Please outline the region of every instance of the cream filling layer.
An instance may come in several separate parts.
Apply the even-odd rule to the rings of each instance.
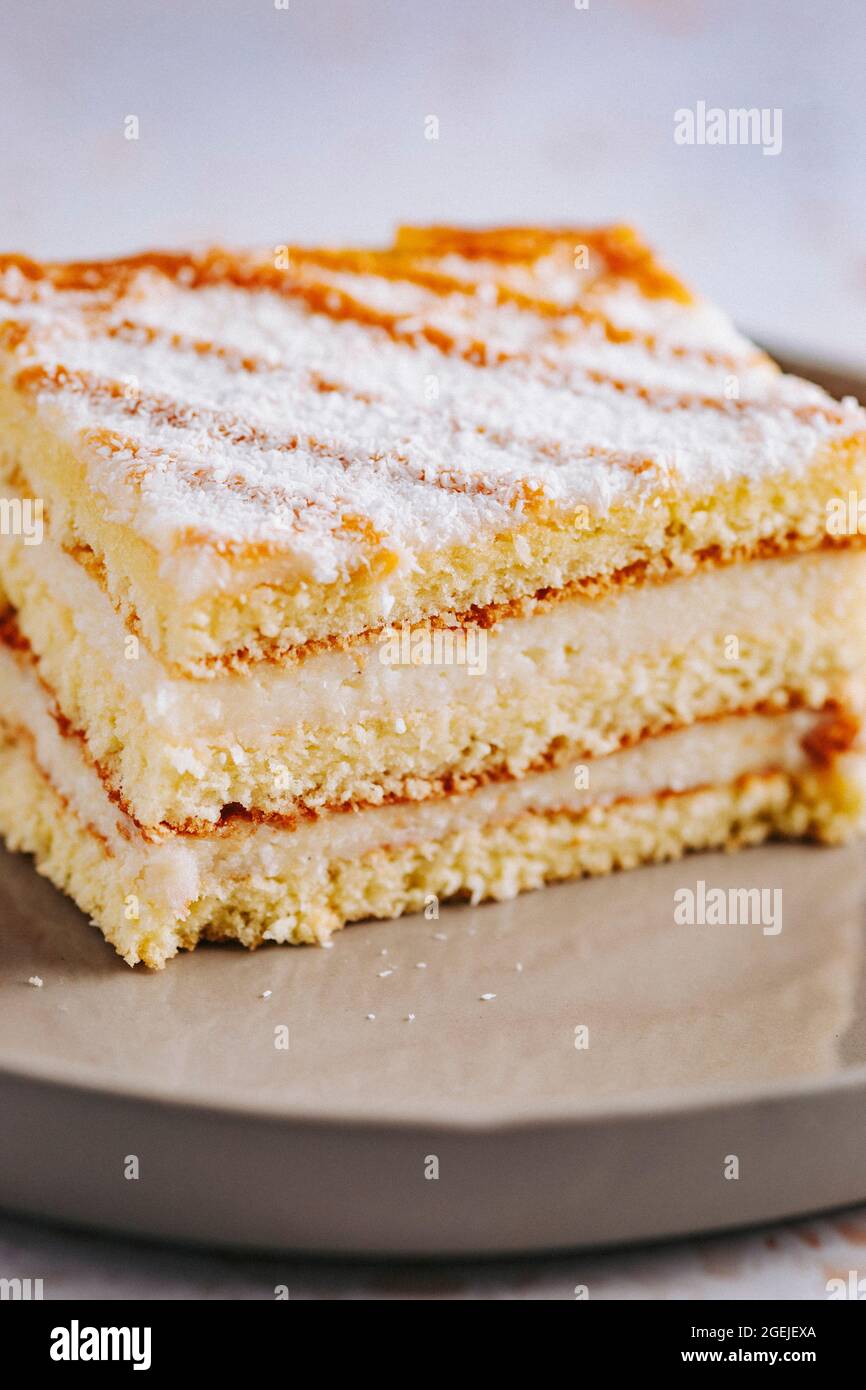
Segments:
[[[822,551],[702,571],[667,583],[628,587],[602,598],[570,597],[527,617],[506,618],[489,630],[392,629],[345,650],[324,650],[287,665],[264,663],[202,679],[171,675],[141,642],[132,642],[120,617],[94,579],[46,535],[40,546],[28,546],[9,536],[3,546],[15,546],[15,564],[57,604],[64,605],[76,630],[128,707],[140,708],[148,724],[178,745],[199,739],[256,746],[298,724],[324,728],[478,702],[483,687],[528,692],[565,681],[579,685],[582,672],[608,664],[641,666],[641,656],[706,641],[709,634],[783,646],[810,621],[841,631],[852,668],[866,657],[866,608],[854,598],[866,585],[866,553]]]
[[[513,819],[525,811],[577,811],[625,797],[644,798],[666,791],[685,791],[702,786],[727,784],[748,773],[774,771],[795,774],[810,766],[802,740],[820,721],[822,716],[806,710],[727,717],[648,739],[635,746],[575,767],[568,766],[515,781],[492,783],[460,796],[329,813],[299,823],[293,828],[241,820],[203,836],[166,835],[157,842],[144,840],[131,820],[110,801],[93,767],[86,761],[79,740],[62,736],[51,711],[49,698],[31,668],[0,647],[0,715],[7,726],[29,732],[37,764],[73,816],[103,837],[126,891],[181,918],[203,893],[219,892],[219,881],[315,875],[336,859],[355,858],[382,846],[438,841],[456,829]]]

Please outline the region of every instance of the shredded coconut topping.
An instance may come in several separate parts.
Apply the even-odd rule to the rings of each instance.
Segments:
[[[854,402],[838,404],[816,387],[779,373],[715,308],[689,295],[628,229],[472,233],[434,228],[404,230],[388,252],[287,249],[261,253],[157,254],[88,265],[41,265],[15,257],[0,258],[0,364],[48,422],[72,442],[110,516],[131,526],[165,556],[182,547],[287,557],[312,578],[325,583],[377,561],[411,564],[416,554],[514,527],[527,510],[547,509],[567,520],[580,507],[601,515],[623,498],[652,498],[661,488],[708,492],[731,476],[802,469],[822,443],[865,431],[866,416]]]

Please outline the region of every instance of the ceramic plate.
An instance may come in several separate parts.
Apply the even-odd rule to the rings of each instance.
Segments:
[[[12,1209],[154,1236],[268,1248],[421,1254],[526,1250],[639,1239],[760,1221],[866,1199],[866,989],[864,985],[865,851],[775,845],[736,856],[705,855],[612,878],[552,887],[507,904],[443,908],[439,918],[352,926],[328,949],[203,947],[155,975],[127,968],[71,904],[16,856],[0,861],[0,1204]],[[764,888],[773,922],[722,926],[677,924],[677,893]]]

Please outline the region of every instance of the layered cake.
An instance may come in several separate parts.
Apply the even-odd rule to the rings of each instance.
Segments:
[[[4,608],[0,649],[0,831],[75,900],[128,962],[156,967],[202,938],[321,943],[347,922],[426,909],[451,897],[504,898],[548,882],[786,834],[840,842],[858,830],[865,812],[859,700],[866,662],[866,561],[860,529],[837,518],[866,487],[866,413],[780,371],[714,308],[688,291],[627,228],[471,232],[406,228],[385,252],[271,248],[265,253],[147,254],[103,263],[41,264],[16,256],[0,257],[0,576]]]

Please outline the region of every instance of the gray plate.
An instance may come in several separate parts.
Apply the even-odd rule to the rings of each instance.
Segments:
[[[866,859],[862,850],[774,846],[735,856],[705,855],[608,879],[553,887],[504,905],[445,908],[439,919],[350,927],[331,950],[206,946],[157,975],[128,970],[73,907],[17,857],[0,859],[0,1202],[9,1208],[155,1236],[263,1247],[332,1251],[434,1253],[514,1251],[638,1239],[765,1220],[866,1199],[866,993],[863,968]],[[769,936],[758,926],[677,926],[673,893],[700,880],[718,886],[781,889],[782,931]],[[575,1028],[588,1030],[588,1047],[575,1047]],[[731,1155],[738,1159],[739,1178],[725,1177]],[[134,1155],[139,1177],[124,1176]]]

